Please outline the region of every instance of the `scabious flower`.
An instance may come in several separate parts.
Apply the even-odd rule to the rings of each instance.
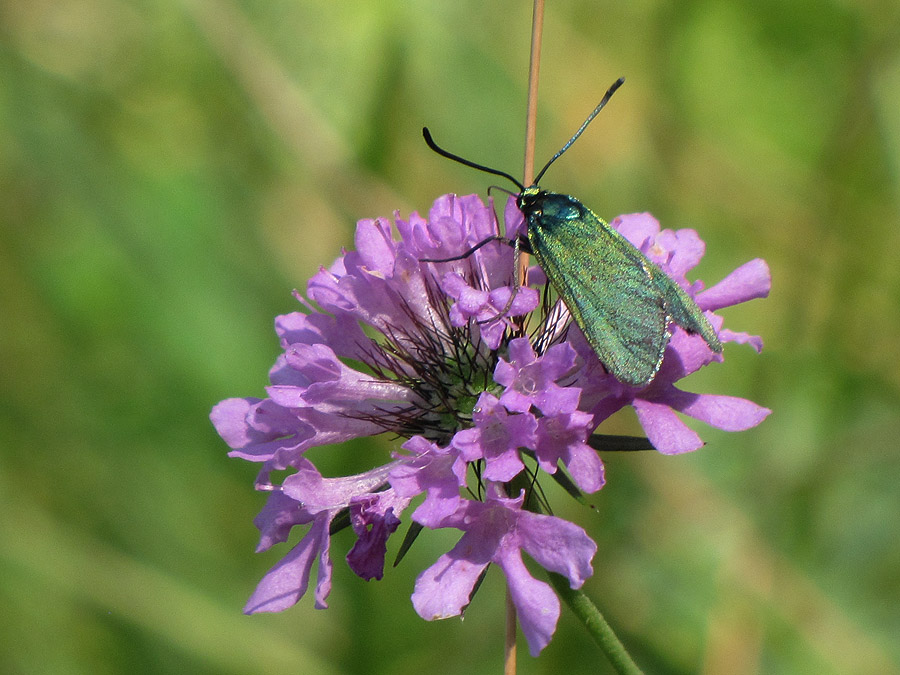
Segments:
[[[685,392],[674,385],[679,379],[723,357],[710,351],[703,339],[675,328],[656,379],[644,388],[626,387],[605,370],[560,301],[543,292],[547,280],[537,267],[529,271],[529,285],[518,287],[513,249],[498,240],[460,259],[430,262],[460,256],[499,231],[494,211],[475,196],[444,195],[435,202],[428,216],[359,221],[354,248],[309,279],[306,297],[294,294],[305,310],[278,317],[274,325],[283,349],[270,372],[266,398],[227,399],[214,407],[210,419],[235,456],[262,464],[255,486],[271,495],[255,522],[261,533],[258,551],[286,541],[294,526],[306,526],[305,535],[260,583],[245,607],[247,613],[284,610],[306,594],[314,563],[318,562],[314,606],[324,609],[331,585],[330,533],[345,518],[358,538],[346,557],[349,567],[363,579],[382,578],[388,539],[414,499],[418,503],[409,518],[424,529],[455,528],[463,534],[454,548],[419,575],[412,598],[416,611],[427,620],[459,615],[469,602],[478,578],[492,562],[503,571],[532,654],[536,655],[552,639],[560,605],[549,585],[532,577],[522,562],[521,550],[578,589],[591,574],[596,545],[578,525],[524,508],[530,502],[522,489],[543,473],[565,472],[577,488],[590,494],[604,486],[603,464],[589,441],[600,423],[619,408],[632,406],[656,450],[672,454],[697,449],[703,441],[678,418],[676,411],[729,431],[756,426],[770,412],[745,399]],[[714,310],[768,294],[770,279],[764,261],[752,260],[709,289],[684,277],[703,255],[704,245],[693,230],[666,231],[647,213],[617,217],[612,224],[692,295],[718,331],[719,339],[763,347],[758,337],[724,329]],[[385,463],[354,476],[324,478],[306,455],[311,448],[386,433],[405,440]],[[505,214],[507,233],[522,231],[522,216],[510,199]]]

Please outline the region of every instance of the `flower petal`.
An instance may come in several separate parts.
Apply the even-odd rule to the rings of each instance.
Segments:
[[[464,536],[455,548],[448,553],[441,556],[437,561],[418,576],[412,596],[412,602],[416,612],[425,620],[430,621],[459,615],[469,603],[472,591],[480,575],[490,562],[487,558],[475,563],[470,557],[462,557],[460,549],[465,550]]]
[[[332,566],[328,552],[330,541],[328,529],[332,517],[326,512],[322,512],[315,520],[308,533],[286,556],[267,572],[246,604],[244,610],[246,614],[281,611],[295,604],[306,593],[312,565],[318,555],[319,565],[315,607],[320,609],[327,608],[326,600],[331,588],[331,576]]]
[[[678,454],[695,450],[703,446],[703,442],[697,434],[685,425],[668,405],[656,403],[641,399],[635,399],[632,403],[639,420],[651,443],[661,454]]]
[[[696,298],[696,302],[702,309],[713,310],[734,305],[754,299],[767,297],[771,287],[771,275],[767,263],[761,259],[754,259],[739,267],[715,285],[699,293]]]
[[[261,538],[256,551],[261,552],[267,550],[273,545],[287,540],[294,525],[305,524],[313,521],[314,515],[304,508],[301,503],[285,495],[280,490],[271,493],[263,509],[254,519],[254,523],[261,533]]]
[[[560,518],[523,511],[518,515],[517,532],[521,547],[544,568],[568,577],[572,588],[580,588],[593,573],[591,562],[597,550],[597,545],[581,527]]]
[[[532,577],[525,566],[518,548],[505,550],[498,561],[505,574],[511,598],[516,608],[517,615],[522,631],[528,642],[530,655],[534,657],[538,656],[544,647],[550,642],[556,627],[560,613],[560,605],[559,600],[549,585]]]
[[[751,401],[736,397],[706,394],[691,394],[673,388],[674,393],[667,396],[666,401],[670,406],[683,413],[726,431],[742,431],[760,424],[772,411]]]

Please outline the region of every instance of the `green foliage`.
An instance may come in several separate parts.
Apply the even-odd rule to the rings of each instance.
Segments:
[[[255,467],[231,459],[205,417],[213,403],[228,396],[261,395],[265,373],[279,350],[271,319],[297,307],[289,292],[350,243],[355,219],[426,209],[442,192],[485,192],[484,176],[436,159],[420,140],[423,123],[441,131],[442,144],[502,168],[521,165],[530,2],[147,2],[45,0],[0,6],[0,402],[0,664],[13,673],[496,673],[500,669],[504,589],[491,572],[463,622],[424,623],[409,605],[415,575],[453,542],[427,532],[382,582],[362,583],[339,560],[352,539],[348,530],[335,538],[335,587],[328,612],[315,612],[309,599],[278,616],[243,617],[239,611],[259,577],[283,551],[254,555],[253,517],[265,499],[252,491]],[[537,156],[556,151],[614,77],[626,75],[629,84],[543,183],[548,190],[575,194],[606,220],[625,212],[649,210],[667,227],[697,227],[709,251],[698,274],[711,283],[747,259],[765,257],[773,271],[773,296],[727,313],[729,325],[763,335],[764,355],[728,344],[725,364],[697,375],[696,390],[746,396],[775,411],[759,428],[735,435],[704,429],[707,448],[686,458],[633,452],[606,454],[608,486],[583,505],[570,502],[564,515],[584,525],[600,546],[587,591],[648,673],[896,673],[900,668],[900,501],[897,485],[900,426],[900,278],[895,254],[900,248],[900,10],[895,3],[689,1],[613,3],[564,0],[547,6]],[[604,673],[600,655],[564,610],[557,637],[538,660],[520,657],[521,673]],[[368,442],[331,450],[335,467],[386,454],[386,443]],[[640,434],[625,416],[603,429],[607,433]]]

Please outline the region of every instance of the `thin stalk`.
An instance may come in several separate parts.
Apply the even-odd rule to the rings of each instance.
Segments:
[[[549,579],[558,594],[566,603],[583,624],[591,636],[605,654],[613,666],[620,675],[644,675],[640,669],[631,658],[626,649],[600,611],[582,591],[571,588],[567,579],[559,574],[548,572]]]
[[[524,161],[523,185],[530,186],[534,179],[534,160],[536,137],[536,127],[538,88],[544,13],[544,0],[534,0],[529,70]],[[520,285],[525,285],[527,281],[526,276],[528,265],[528,255],[520,255],[519,260],[519,268],[518,272]]]
[[[528,187],[532,182],[534,177],[534,163],[538,85],[544,10],[544,0],[534,0],[529,69],[523,184]],[[516,633],[517,621],[515,607],[507,587],[506,607],[507,605],[504,660],[504,675],[516,675]],[[527,283],[526,274],[528,266],[527,256],[522,255],[519,260],[518,281],[522,285]]]
[[[534,162],[538,88],[544,8],[544,0],[534,0],[533,19],[529,71],[524,162],[523,184],[528,187],[534,181]]]
[[[516,631],[517,625],[516,610],[508,588],[507,587],[506,600],[506,627],[504,657],[504,675],[516,675]]]

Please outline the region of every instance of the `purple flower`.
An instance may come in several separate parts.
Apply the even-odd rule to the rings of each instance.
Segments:
[[[362,220],[357,227],[355,247],[309,279],[306,297],[296,294],[303,310],[276,318],[275,328],[283,350],[271,370],[265,397],[222,400],[211,412],[212,422],[235,456],[261,464],[256,489],[269,492],[269,500],[255,522],[261,533],[259,551],[287,541],[294,527],[306,528],[298,543],[262,580],[245,607],[247,613],[284,610],[305,595],[316,563],[315,607],[325,608],[331,584],[330,532],[342,523],[351,525],[357,539],[345,557],[350,568],[363,579],[381,579],[390,537],[413,498],[420,501],[408,518],[427,529],[458,528],[463,534],[457,545],[419,576],[412,600],[417,611],[428,620],[459,614],[470,600],[476,579],[493,562],[504,573],[533,655],[551,640],[560,606],[550,586],[531,577],[522,564],[521,550],[547,569],[566,575],[575,589],[589,576],[596,547],[580,527],[557,518],[523,510],[519,490],[563,469],[580,490],[591,493],[604,486],[604,467],[588,440],[606,416],[631,405],[656,449],[669,454],[695,449],[703,443],[678,417],[678,412],[733,431],[757,425],[769,411],[741,398],[681,391],[674,383],[707,364],[723,361],[702,339],[675,328],[656,379],[643,389],[625,386],[607,372],[570,318],[565,306],[541,291],[547,280],[538,268],[529,271],[530,286],[517,287],[514,251],[503,242],[491,242],[466,257],[458,257],[499,232],[494,211],[476,196],[443,196],[435,202],[427,217]],[[611,223],[694,297],[723,340],[763,347],[760,338],[724,328],[716,310],[767,294],[771,282],[764,261],[749,262],[709,289],[685,276],[701,259],[705,246],[693,230],[666,231],[647,213],[620,217]],[[358,475],[324,478],[307,455],[310,449],[386,433],[404,440],[388,461]],[[510,199],[505,208],[507,234],[522,233],[522,216]]]
[[[526,413],[534,406],[545,415],[576,411],[580,396],[580,389],[573,387],[561,387],[555,383],[575,368],[576,352],[568,343],[551,345],[541,357],[537,357],[531,344],[525,338],[515,338],[508,344],[509,362],[500,359],[494,373],[494,380],[507,387],[499,401],[510,411]]]
[[[453,448],[442,448],[417,435],[405,443],[402,447],[413,453],[403,461],[397,463],[390,475],[390,483],[397,494],[410,498],[426,493],[425,501],[412,513],[412,519],[427,527],[435,528],[448,516],[455,512],[461,502],[460,491],[466,484],[467,464]]]
[[[497,486],[491,484],[486,502],[467,501],[440,526],[460,529],[465,533],[453,549],[440,557],[436,563],[419,575],[412,598],[417,613],[428,621],[459,615],[469,603],[471,593],[477,580],[489,563],[496,563],[503,571],[532,655],[536,656],[550,641],[560,613],[559,601],[549,585],[532,577],[526,569],[521,556],[522,549],[544,568],[568,577],[572,588],[579,588],[592,573],[591,561],[597,549],[596,545],[580,527],[561,519],[522,510],[523,495],[513,499],[503,498]]]
[[[525,466],[517,450],[522,447],[535,447],[537,419],[531,413],[511,414],[500,404],[499,400],[488,392],[483,392],[474,409],[473,420],[474,426],[457,432],[453,437],[452,444],[466,462],[485,461],[484,478],[493,481],[510,481],[523,470]]]
[[[550,474],[556,473],[559,460],[565,465],[579,488],[588,493],[592,493],[600,489],[604,483],[604,467],[597,454],[586,442],[594,427],[593,416],[588,413],[577,411],[542,417],[538,422],[535,452],[540,468]]]
[[[265,550],[275,543],[285,542],[293,525],[311,523],[310,529],[292,551],[265,575],[245,607],[245,613],[280,611],[295,604],[306,591],[313,563],[318,559],[318,581],[315,595],[317,608],[327,608],[326,599],[330,592],[332,566],[329,555],[330,537],[329,529],[333,520],[342,510],[349,509],[355,530],[360,537],[348,557],[349,566],[363,578],[381,578],[384,558],[384,543],[400,522],[392,511],[402,512],[410,500],[395,495],[392,489],[375,491],[383,486],[393,465],[389,464],[362,474],[334,479],[323,478],[311,462],[301,457],[296,463],[296,472],[286,477],[279,489],[273,491],[266,506],[255,522],[262,534],[258,551]],[[369,530],[367,521],[377,525]]]
[[[538,303],[538,294],[534,289],[522,287],[517,289],[507,286],[502,286],[490,291],[476,289],[468,285],[460,274],[453,272],[444,276],[442,287],[447,296],[457,301],[451,306],[450,319],[453,326],[465,326],[472,318],[476,319],[482,337],[489,348],[495,349],[499,347],[506,331],[513,325],[508,317],[521,316],[534,310]]]

